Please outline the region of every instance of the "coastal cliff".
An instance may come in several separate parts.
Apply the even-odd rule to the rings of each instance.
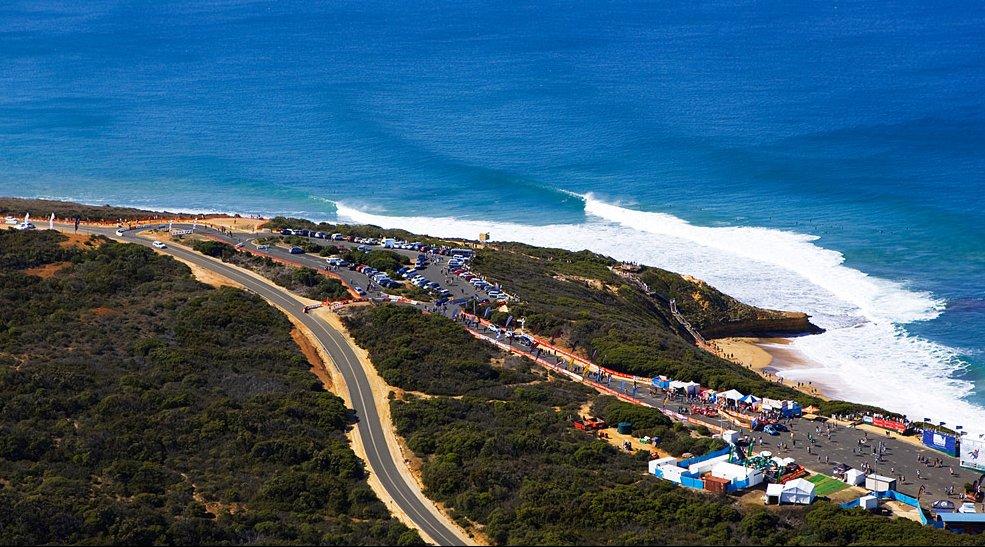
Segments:
[[[704,327],[700,331],[707,339],[742,336],[796,335],[822,333],[823,329],[811,323],[808,315],[802,312],[794,312],[767,310],[762,310],[770,313],[750,318],[743,318],[718,322]]]
[[[748,305],[716,289],[702,280],[686,275],[682,275],[652,267],[638,267],[639,271],[632,274],[645,283],[655,297],[668,301],[674,300],[681,313],[704,337],[709,339],[736,336],[791,335],[816,334],[824,331],[810,322],[808,315],[802,312],[771,310]]]

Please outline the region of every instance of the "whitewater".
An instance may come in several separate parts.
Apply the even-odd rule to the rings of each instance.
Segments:
[[[935,319],[945,307],[945,302],[926,292],[912,290],[899,282],[878,278],[847,266],[842,253],[819,246],[817,236],[760,227],[701,227],[669,214],[635,210],[603,201],[589,194],[579,196],[584,202],[585,222],[539,226],[516,223],[416,216],[393,216],[370,212],[335,201],[339,221],[379,225],[442,237],[477,238],[480,232],[489,232],[492,241],[512,241],[571,250],[587,249],[625,261],[637,262],[695,276],[747,303],[767,308],[808,312],[814,323],[826,330],[821,334],[793,338],[790,347],[803,355],[810,366],[780,372],[785,378],[819,383],[834,397],[878,406],[907,415],[912,421],[927,418],[976,431],[985,421],[985,409],[964,400],[973,390],[973,384],[952,377],[965,366],[959,350],[907,333],[906,324]]]

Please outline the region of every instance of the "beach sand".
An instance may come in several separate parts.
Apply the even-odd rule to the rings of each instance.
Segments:
[[[789,347],[792,341],[787,338],[768,338],[735,337],[709,340],[719,356],[753,370],[768,380],[779,382],[810,395],[828,399],[836,391],[818,380],[799,381],[795,378],[807,370],[823,369],[823,365],[809,361],[797,351]]]
[[[223,227],[238,232],[243,232],[254,233],[260,231],[260,226],[268,221],[267,219],[224,217],[217,217],[215,218],[208,218],[200,221],[200,224],[209,225],[215,227]]]

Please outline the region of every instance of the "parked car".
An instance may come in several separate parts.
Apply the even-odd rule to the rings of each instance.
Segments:
[[[357,294],[361,296],[365,296],[367,294],[365,290],[358,286],[354,286],[353,288]]]

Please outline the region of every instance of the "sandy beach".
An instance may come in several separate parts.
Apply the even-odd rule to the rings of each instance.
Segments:
[[[820,364],[811,362],[798,352],[790,347],[792,341],[787,338],[770,338],[735,337],[710,340],[709,342],[716,350],[719,356],[746,367],[758,373],[766,379],[787,385],[805,393],[827,399],[835,391],[828,386],[815,380],[801,381],[796,379],[797,373],[811,369],[824,368]]]

